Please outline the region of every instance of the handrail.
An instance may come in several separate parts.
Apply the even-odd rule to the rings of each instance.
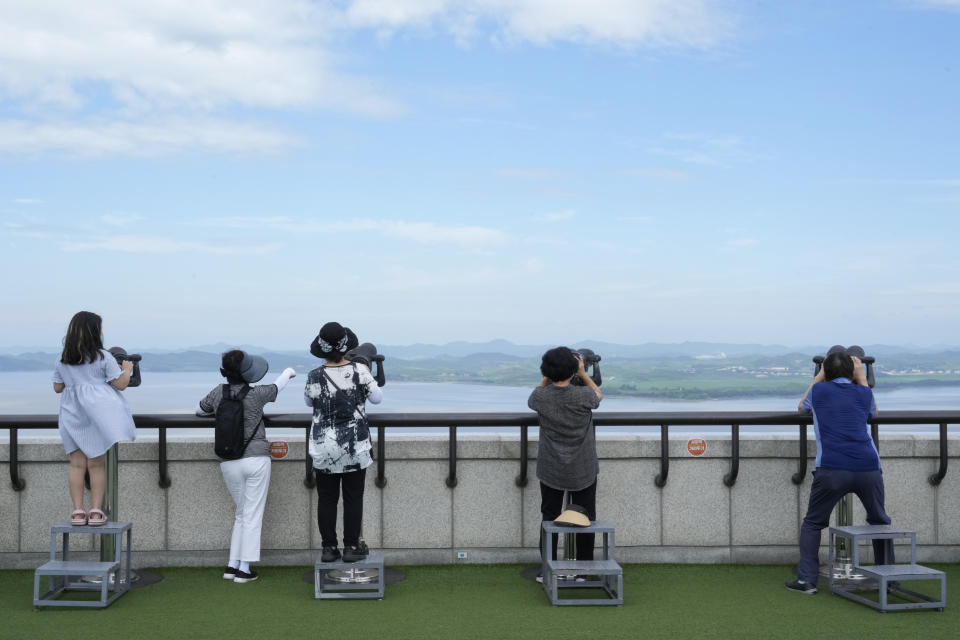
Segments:
[[[665,486],[669,469],[669,426],[731,426],[731,470],[722,478],[727,486],[734,486],[739,470],[739,436],[741,427],[800,425],[800,446],[798,454],[798,472],[791,477],[795,484],[801,484],[806,474],[806,429],[812,422],[812,415],[793,411],[783,412],[756,411],[692,412],[594,412],[594,422],[598,427],[611,426],[660,427],[661,452],[660,472],[654,479],[654,484],[661,488]],[[368,422],[377,429],[376,463],[377,467],[376,486],[383,488],[387,481],[385,474],[385,436],[387,427],[445,428],[449,430],[449,474],[446,481],[451,488],[456,486],[457,444],[456,427],[519,427],[521,431],[521,471],[516,481],[518,486],[524,486],[527,480],[527,449],[525,438],[528,427],[538,425],[537,414],[529,412],[519,413],[390,413],[368,414]],[[922,411],[884,411],[871,420],[871,434],[879,445],[879,425],[940,424],[940,465],[937,473],[929,477],[930,484],[939,484],[947,470],[947,424],[960,424],[960,410],[926,410]],[[170,428],[213,428],[213,419],[186,414],[139,414],[133,417],[138,428],[158,428],[159,439],[158,446],[159,486],[166,489],[171,483],[167,467],[166,430]],[[18,452],[18,432],[24,430],[57,428],[57,415],[0,415],[0,429],[8,429],[10,434],[9,456],[11,485],[18,492],[26,486],[20,474]],[[300,428],[311,421],[309,414],[271,414],[266,417],[271,427],[286,428]],[[305,452],[305,486],[311,487],[313,481],[310,454]]]
[[[948,459],[947,434],[947,424],[942,422],[939,426],[939,467],[936,473],[930,475],[928,480],[931,485],[936,486],[940,484],[944,477],[947,469]]]
[[[799,442],[798,465],[798,471],[790,478],[794,485],[801,485],[807,473],[807,424],[801,423],[799,426]]]

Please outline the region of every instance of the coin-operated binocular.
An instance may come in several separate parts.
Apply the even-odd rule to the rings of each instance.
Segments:
[[[133,362],[133,368],[130,380],[127,387],[138,387],[141,383],[140,362],[143,357],[139,354],[129,354],[121,347],[115,346],[108,349],[108,352],[114,356],[118,364],[122,366],[122,362],[126,360]]]
[[[850,356],[858,358],[866,368],[866,376],[869,387],[872,388],[875,386],[875,380],[873,366],[875,362],[875,358],[870,356],[866,356],[863,348],[857,345],[846,347],[839,345],[835,345],[827,351],[826,356],[814,356],[813,361],[815,364],[814,376],[819,372],[826,357],[834,353],[845,353]]]
[[[346,353],[344,357],[349,361],[364,364],[370,371],[376,381],[378,386],[381,387],[385,385],[385,376],[383,366],[385,356],[377,353],[377,348],[371,343],[362,343],[357,346]],[[377,367],[374,373],[374,363]]]
[[[576,357],[582,359],[585,371],[589,369],[588,375],[598,387],[602,384],[602,379],[599,364],[601,356],[588,348],[583,348],[578,350],[571,349]],[[578,376],[574,376],[571,382],[574,385],[583,385],[584,383]]]

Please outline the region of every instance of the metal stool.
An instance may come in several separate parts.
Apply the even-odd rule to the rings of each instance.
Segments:
[[[872,607],[882,612],[907,609],[930,608],[942,611],[946,603],[946,585],[944,572],[929,568],[916,563],[916,532],[888,525],[830,527],[829,532],[829,559],[833,562],[835,543],[835,538],[843,538],[849,541],[853,556],[853,567],[877,582],[879,601],[875,602],[848,589],[842,581],[836,580],[831,572],[829,583],[831,592],[841,596]],[[911,546],[910,564],[874,565],[861,565],[859,555],[859,542],[878,539],[892,540],[899,539],[909,539]],[[899,585],[899,581],[917,581],[920,580],[940,580],[940,596],[939,600],[918,592],[903,588]],[[912,601],[906,603],[890,604],[888,600],[888,592]]]
[[[129,590],[131,574],[131,543],[132,525],[128,522],[110,522],[99,526],[74,526],[67,522],[51,527],[50,560],[35,571],[34,582],[34,609],[43,606],[106,607]],[[113,536],[114,557],[112,561],[79,561],[70,559],[69,538],[72,533],[99,535],[103,546],[103,536]],[[100,600],[71,600],[54,598],[66,591],[100,591]],[[41,576],[49,576],[48,591],[41,596],[40,591]],[[62,559],[57,559],[57,534],[62,534]],[[126,550],[123,552],[123,536],[126,532]],[[95,578],[99,580],[86,581],[81,578]]]
[[[384,595],[385,574],[382,554],[370,552],[364,560],[356,562],[337,561],[333,562],[322,562],[320,558],[316,559],[314,574],[315,599],[382,599]]]
[[[613,525],[609,522],[595,521],[586,527],[570,527],[558,525],[551,521],[543,521],[542,572],[543,586],[552,605],[556,606],[569,605],[623,605],[623,595],[622,570],[615,560],[615,534]],[[552,534],[582,534],[585,533],[598,533],[603,536],[602,559],[590,561],[566,560],[553,560]],[[563,588],[592,588],[602,588],[608,597],[599,599],[559,598],[559,590]],[[600,579],[580,582],[572,581],[561,581],[558,575],[571,573],[594,576]]]

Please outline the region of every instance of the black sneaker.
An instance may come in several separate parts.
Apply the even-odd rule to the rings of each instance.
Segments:
[[[224,570],[223,579],[228,580],[234,580],[238,570],[239,569],[227,566]]]
[[[358,546],[344,546],[343,561],[346,562],[357,562],[366,559],[369,553],[369,549],[365,542],[361,541]]]
[[[245,583],[254,581],[258,579],[258,575],[255,570],[251,569],[249,573],[242,571],[238,569],[235,576],[234,581],[236,583]]]
[[[341,558],[341,553],[337,547],[326,547],[326,546],[322,548],[321,561],[324,562],[335,562]]]
[[[786,581],[785,586],[788,590],[807,595],[812,595],[818,592],[815,584],[805,582],[798,579],[791,581]]]

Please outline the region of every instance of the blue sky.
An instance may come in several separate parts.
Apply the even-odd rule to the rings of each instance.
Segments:
[[[960,0],[775,3],[691,0],[441,0],[241,1],[89,2],[80,16],[72,2],[0,3],[0,266],[4,274],[0,345],[57,345],[73,312],[86,308],[104,315],[107,342],[144,347],[178,347],[218,341],[304,348],[323,322],[338,319],[367,340],[392,344],[502,338],[525,343],[562,343],[590,339],[629,343],[695,340],[801,344],[872,343],[960,344],[960,261],[956,247],[960,222]]]

